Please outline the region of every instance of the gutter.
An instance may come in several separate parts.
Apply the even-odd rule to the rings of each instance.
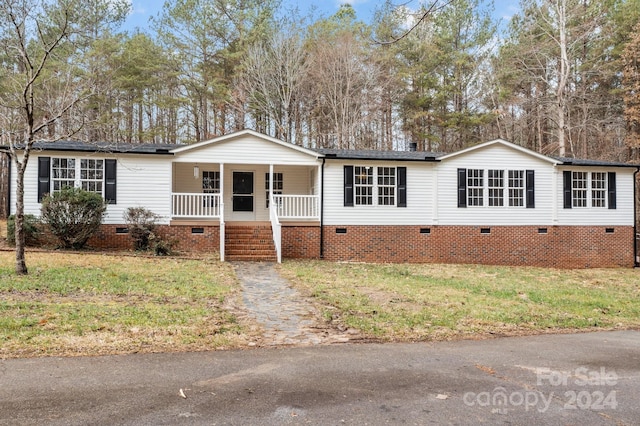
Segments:
[[[324,258],[324,209],[324,177],[325,161],[325,157],[322,158],[321,175],[321,183],[320,206],[320,259]]]

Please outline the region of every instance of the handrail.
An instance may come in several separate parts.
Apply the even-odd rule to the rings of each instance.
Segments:
[[[274,244],[276,250],[277,262],[281,263],[282,256],[281,241],[281,225],[278,216],[276,208],[270,208],[270,218],[272,229]],[[273,194],[270,194],[270,206],[276,206],[274,196]]]

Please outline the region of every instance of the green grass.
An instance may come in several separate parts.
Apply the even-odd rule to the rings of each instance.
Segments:
[[[510,335],[595,329],[636,328],[640,326],[640,272],[630,269],[562,270],[535,268],[462,265],[382,265],[337,263],[306,261],[289,261],[282,265],[281,272],[295,282],[296,286],[323,305],[325,319],[356,329],[366,336],[383,340],[434,340],[492,335]]]
[[[244,342],[244,328],[229,308],[240,292],[231,267],[216,260],[196,260],[91,254],[51,253],[27,253],[28,276],[16,276],[14,272],[14,252],[0,252],[0,358],[24,356],[57,355],[95,355],[99,354],[213,349],[238,346]]]

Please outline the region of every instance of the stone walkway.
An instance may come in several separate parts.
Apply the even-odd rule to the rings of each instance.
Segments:
[[[317,320],[318,314],[315,308],[309,303],[277,272],[273,263],[253,262],[234,262],[233,266],[237,276],[243,288],[243,302],[248,313],[252,317],[263,327],[264,344],[271,345],[313,345],[323,343],[331,343],[346,342],[350,340],[348,335],[340,334],[320,325]]]

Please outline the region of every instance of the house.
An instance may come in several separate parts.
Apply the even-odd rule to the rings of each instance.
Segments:
[[[161,216],[159,231],[178,242],[178,249],[219,252],[222,260],[301,258],[319,258],[342,261],[471,263],[563,267],[633,267],[636,262],[635,231],[635,175],[640,168],[630,164],[548,157],[500,139],[448,154],[408,151],[358,151],[302,148],[248,129],[191,145],[92,145],[66,141],[36,145],[25,175],[25,213],[39,214],[42,196],[70,184],[101,193],[108,203],[107,214],[99,234],[89,242],[93,247],[126,248],[132,247],[122,215],[130,207],[144,207]],[[15,200],[15,186],[9,199]]]

